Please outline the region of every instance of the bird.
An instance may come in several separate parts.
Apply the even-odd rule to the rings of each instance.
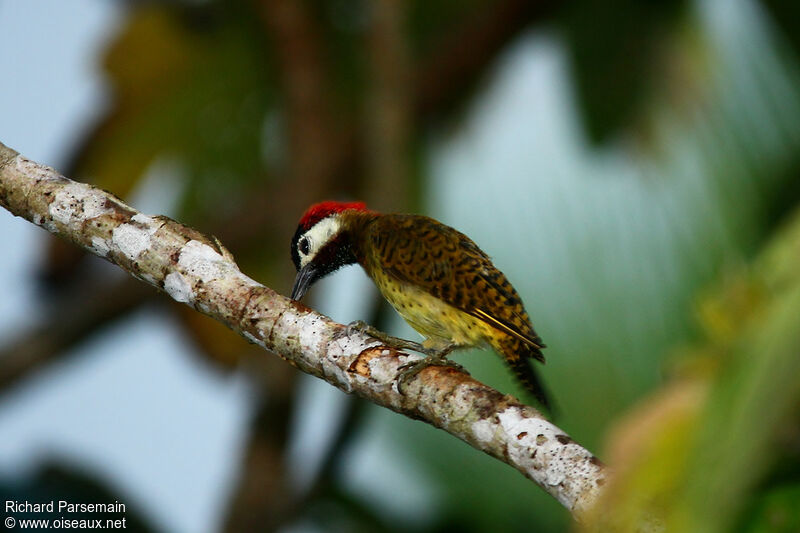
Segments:
[[[302,216],[291,242],[291,256],[297,272],[291,295],[292,300],[300,300],[315,282],[346,265],[359,264],[391,305],[424,339],[422,344],[386,336],[359,321],[351,324],[368,331],[370,335],[399,348],[408,348],[427,355],[422,367],[432,364],[457,366],[444,357],[454,349],[489,346],[500,355],[522,384],[544,408],[551,412],[551,403],[536,370],[532,365],[533,361],[546,362],[542,350],[546,346],[535,332],[520,296],[505,276],[470,238],[453,228],[427,216],[412,214],[384,214],[371,210],[362,202],[343,202],[330,200],[311,205]]]

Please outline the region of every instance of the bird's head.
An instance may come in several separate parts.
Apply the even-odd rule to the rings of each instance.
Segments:
[[[311,206],[303,215],[291,243],[291,257],[298,272],[292,291],[291,299],[299,300],[316,281],[344,266],[356,262],[346,233],[343,218],[347,211],[367,211],[366,205],[361,202],[348,202],[326,201]]]

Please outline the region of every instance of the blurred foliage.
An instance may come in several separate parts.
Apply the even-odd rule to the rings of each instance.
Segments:
[[[269,101],[275,97],[267,73],[270,69],[260,29],[249,13],[232,1],[227,9],[207,7],[207,11],[169,9],[156,5],[146,5],[132,12],[125,27],[109,48],[104,64],[115,99],[111,110],[94,132],[75,163],[77,172],[89,176],[100,186],[125,197],[146,174],[149,166],[158,158],[178,160],[188,182],[184,184],[181,215],[196,223],[194,216],[213,210],[235,210],[254,181],[264,179],[261,135]]]
[[[800,431],[800,356],[800,210],[750,266],[721,280],[717,289],[699,301],[698,315],[706,340],[674,360],[671,384],[619,423],[613,434],[608,455],[617,475],[596,510],[599,516],[583,529],[594,531],[637,531],[642,523],[661,524],[668,531],[795,531],[800,521],[800,510],[790,496],[800,490]]]
[[[800,6],[798,3],[784,0],[763,0],[762,4],[770,14],[774,24],[782,30],[781,35],[781,39],[786,39],[793,49],[796,56],[800,57],[800,33],[798,33],[797,22],[800,18]]]
[[[57,458],[50,458],[43,467],[26,481],[16,483],[4,481],[0,483],[0,497],[5,502],[18,502],[45,503],[54,502],[54,512],[39,512],[5,513],[17,520],[102,520],[104,524],[106,520],[116,521],[125,518],[125,530],[140,533],[160,531],[148,523],[146,512],[134,505],[124,502],[125,509],[124,513],[113,513],[99,512],[88,514],[58,511],[58,502],[62,500],[72,504],[87,503],[95,503],[112,504],[121,502],[117,487],[108,486],[103,480],[97,479],[94,473],[85,471],[72,465],[65,466]]]
[[[660,64],[661,56],[684,12],[685,2],[670,0],[644,2],[629,0],[614,3],[613,7],[601,0],[567,3],[564,16],[564,32],[572,62],[573,77],[587,135],[594,143],[605,143],[646,116],[647,107],[671,73]]]
[[[431,212],[471,195],[474,203],[457,205],[468,221],[484,227],[487,242],[502,231],[509,248],[495,257],[513,270],[548,345],[548,379],[566,416],[560,421],[580,443],[597,449],[615,423],[607,454],[619,474],[594,530],[632,530],[643,519],[665,523],[677,531],[795,531],[798,488],[798,343],[800,223],[783,224],[800,199],[798,112],[796,60],[800,19],[792,2],[736,2],[744,17],[773,17],[737,42],[721,42],[711,1],[605,2],[594,0],[565,3],[521,0],[413,1],[400,3],[402,45],[371,55],[373,11],[381,0],[262,0],[154,1],[128,3],[128,16],[109,44],[103,65],[113,94],[110,108],[78,146],[69,175],[88,178],[123,197],[137,194],[160,164],[179,192],[171,216],[220,236],[248,274],[280,290],[292,284],[287,245],[302,208],[320,198],[365,196],[402,211],[418,205]],[[295,396],[288,370],[280,361],[264,363],[241,339],[183,307],[181,321],[205,357],[227,368],[243,362],[265,393],[242,469],[240,490],[231,505],[228,529],[256,522],[269,529],[310,522],[326,530],[561,531],[569,526],[568,513],[519,474],[436,430],[383,411],[352,417],[310,493],[293,497],[283,464]],[[564,158],[588,179],[569,181],[542,200],[526,190],[502,191],[505,161],[493,161],[483,179],[500,192],[505,211],[483,216],[471,205],[486,206],[487,196],[459,176],[445,196],[432,194],[436,174],[426,163],[448,135],[462,134],[512,51],[540,32],[556,36],[567,60],[570,83],[562,87],[575,102],[580,150],[539,159]],[[385,518],[366,496],[351,490],[344,467],[347,451],[369,439],[419,467],[436,496],[436,515],[426,522]],[[401,109],[410,128],[398,144],[383,148],[406,163],[418,198],[383,198],[369,186],[383,179],[368,162],[387,125],[366,102],[377,101],[379,61],[404,69]],[[502,391],[515,390],[509,374],[485,354],[469,354],[460,361]],[[524,124],[525,144],[549,140],[552,124]],[[533,189],[552,168],[532,164],[525,183]],[[543,211],[545,201],[557,218],[549,227],[529,213]],[[525,258],[551,276],[536,284]],[[54,252],[50,269],[70,261]],[[698,289],[717,286],[697,301]]]

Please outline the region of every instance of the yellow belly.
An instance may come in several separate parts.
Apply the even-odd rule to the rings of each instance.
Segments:
[[[492,328],[484,322],[411,285],[398,283],[383,276],[375,276],[374,281],[385,298],[408,323],[426,339],[424,343],[425,347],[440,349],[451,344],[462,346],[477,346],[485,343]]]

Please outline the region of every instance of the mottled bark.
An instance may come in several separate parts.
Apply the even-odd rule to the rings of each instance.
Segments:
[[[143,215],[107,192],[65,178],[52,169],[32,161],[0,144],[0,204],[12,212],[122,267],[132,275],[160,289],[175,299],[219,320],[251,342],[277,354],[291,364],[340,388],[407,416],[424,421],[442,429],[519,470],[579,517],[594,502],[607,475],[603,464],[535,410],[476,381],[464,373],[448,367],[429,367],[399,385],[397,378],[399,367],[415,357],[385,346],[360,332],[349,333],[347,328],[297,302],[283,296],[244,275],[223,246],[195,230],[165,217]]]

